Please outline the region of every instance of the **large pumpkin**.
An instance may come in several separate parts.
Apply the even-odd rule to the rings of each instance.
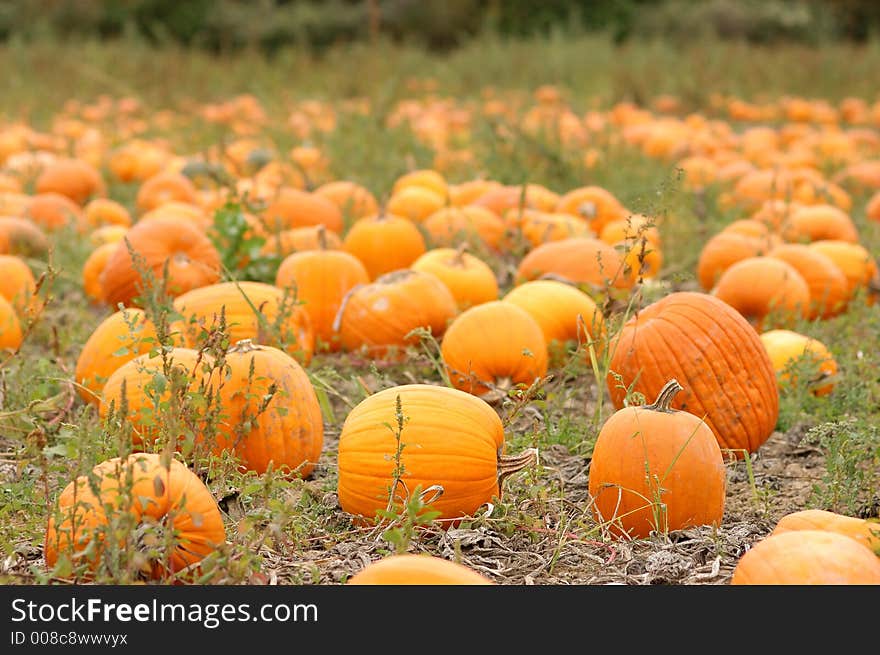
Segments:
[[[157,219],[137,224],[128,231],[124,240],[119,243],[101,275],[101,282],[107,302],[114,307],[119,303],[128,306],[139,303],[138,298],[149,291],[150,274],[157,285],[162,282],[164,269],[167,265],[168,284],[165,292],[174,297],[193,289],[215,283],[220,277],[221,260],[218,251],[203,232],[189,223],[162,219]]]
[[[825,530],[798,530],[773,534],[756,544],[740,558],[734,570],[731,585],[847,585],[880,584],[880,559],[866,547],[848,536]]]
[[[793,512],[785,515],[777,523],[772,534],[779,534],[784,532],[808,530],[817,530],[834,532],[851,538],[880,555],[880,520],[868,520],[844,515],[834,512],[816,509],[809,509]]]
[[[187,343],[192,347],[199,347],[205,343],[211,332],[219,327],[221,314],[224,318],[230,345],[247,338],[261,344],[284,349],[306,366],[310,363],[314,350],[314,333],[309,316],[294,294],[287,293],[277,286],[251,281],[218,283],[198,288],[176,297],[173,307],[183,318]]]
[[[93,573],[100,568],[102,559],[113,556],[113,551],[136,550],[146,555],[142,571],[146,577],[159,578],[197,563],[225,543],[225,532],[220,511],[211,493],[200,479],[181,462],[172,459],[166,466],[158,454],[134,454],[125,459],[114,458],[97,465],[88,476],[84,475],[67,485],[58,498],[57,506],[49,518],[44,547],[46,565],[51,570],[62,556],[68,559],[76,566],[83,565]],[[170,550],[164,548],[169,530],[173,533]]]
[[[363,349],[372,355],[384,355],[393,350],[402,351],[407,345],[419,343],[418,335],[407,336],[417,328],[428,328],[435,337],[441,336],[457,311],[454,298],[445,285],[438,279],[430,274],[408,269],[401,269],[381,276],[372,283],[354,287],[343,300],[333,326],[344,349],[349,351]]]
[[[762,255],[766,253],[769,247],[769,242],[765,239],[734,232],[723,231],[708,240],[701,250],[697,265],[697,277],[701,287],[706,291],[710,291],[724,272],[734,264],[745,259]]]
[[[721,448],[753,452],[772,435],[778,417],[779,399],[775,372],[757,333],[737,311],[722,301],[710,295],[691,292],[676,292],[644,308],[628,320],[612,346],[612,355],[607,383],[612,401],[618,409],[623,407],[628,390],[639,392],[647,398],[656,397],[669,378],[675,377],[686,390],[673,400],[672,408],[685,410],[704,419],[715,434]]]
[[[500,398],[514,385],[523,385],[527,387],[546,374],[548,366],[548,349],[541,327],[525,310],[510,302],[494,301],[470,308],[455,319],[444,336],[441,347],[442,358],[451,382],[456,388],[486,398]]]
[[[720,525],[723,515],[725,496],[725,468],[722,453],[713,433],[703,420],[687,412],[671,410],[670,402],[683,388],[673,379],[662,389],[653,405],[625,407],[614,413],[601,428],[594,447],[589,473],[589,488],[593,501],[593,512],[597,521],[608,525],[613,532],[634,537],[647,537],[652,530],[661,533],[703,525]]]
[[[340,432],[338,463],[338,497],[342,510],[371,521],[380,510],[400,508],[402,501],[420,486],[423,494],[436,485],[442,486],[442,494],[430,503],[430,508],[440,513],[439,519],[454,519],[473,514],[482,505],[500,495],[500,479],[510,470],[512,460],[504,459],[504,430],[498,414],[485,402],[469,394],[449,388],[422,384],[413,384],[386,389],[366,398],[349,413]]]
[[[347,584],[354,585],[485,585],[494,584],[488,578],[461,564],[429,555],[400,554],[390,556],[370,564],[348,580]]]
[[[208,445],[215,454],[230,449],[241,461],[243,468],[263,474],[271,467],[284,473],[304,477],[311,473],[320,455],[323,443],[323,424],[320,406],[309,378],[297,361],[281,350],[244,340],[236,344],[227,352],[223,369],[213,369],[210,375],[210,392],[217,398],[222,416],[217,427],[216,442]]]

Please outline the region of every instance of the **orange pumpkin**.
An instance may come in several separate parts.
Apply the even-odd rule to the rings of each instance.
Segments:
[[[198,204],[198,196],[196,188],[189,178],[180,173],[170,172],[160,172],[146,179],[139,187],[136,198],[136,205],[140,211],[146,213],[170,202],[180,202],[194,205]]]
[[[280,265],[275,280],[276,286],[283,289],[293,288],[295,297],[309,317],[316,337],[328,350],[337,351],[340,347],[339,335],[333,330],[333,323],[346,295],[356,286],[369,283],[369,275],[360,260],[348,253],[336,250],[304,250],[287,256]]]
[[[816,509],[809,509],[790,513],[782,517],[777,523],[771,534],[778,534],[791,531],[816,530],[834,532],[851,538],[880,555],[880,522],[842,515],[834,512]]]
[[[544,277],[557,277],[576,284],[584,284],[601,289],[611,288],[618,289],[629,289],[633,283],[633,277],[627,271],[623,257],[611,246],[595,238],[580,237],[566,239],[543,244],[530,251],[521,261],[517,269],[517,282],[519,283]]]
[[[42,256],[49,250],[49,241],[43,229],[32,221],[22,218],[1,216],[0,221],[0,253],[26,256]]]
[[[72,225],[78,229],[82,229],[82,210],[77,204],[66,196],[53,192],[46,192],[32,197],[28,205],[25,213],[28,218],[40,227],[50,232],[57,231]]]
[[[439,210],[425,219],[422,224],[434,245],[439,247],[452,246],[463,241],[474,247],[484,245],[493,250],[498,250],[505,231],[505,225],[502,219],[486,208],[475,206],[465,206],[461,207],[447,207]]]
[[[35,189],[38,194],[51,193],[58,193],[70,199],[79,206],[84,205],[92,196],[103,195],[106,191],[106,186],[99,171],[86,162],[78,159],[72,159],[60,158],[45,167],[37,178],[35,184]]]
[[[671,410],[670,404],[675,395],[683,389],[674,378],[662,388],[655,402],[645,406],[631,406],[618,410],[603,425],[595,443],[589,471],[589,490],[593,500],[593,513],[598,522],[609,525],[614,534],[646,538],[653,530],[662,533],[703,525],[720,525],[724,510],[726,473],[722,453],[713,433],[704,421],[691,413]]]
[[[110,566],[102,562],[108,543],[119,539],[115,547],[124,551],[143,551],[147,558],[141,572],[147,577],[157,579],[194,565],[225,543],[225,531],[219,508],[211,493],[200,479],[181,462],[173,460],[165,464],[159,454],[132,454],[127,459],[114,458],[97,465],[90,474],[81,476],[66,486],[58,498],[56,510],[50,515],[44,546],[45,563],[50,570],[63,558],[78,566],[85,566],[91,574]],[[171,535],[170,549],[166,551],[166,537],[159,526],[164,526]]]
[[[734,232],[723,231],[707,241],[700,253],[696,271],[698,280],[702,288],[707,291],[712,290],[721,276],[731,265],[748,258],[760,256],[766,253],[769,248],[769,243],[763,239]]]
[[[772,249],[767,255],[784,261],[796,269],[806,282],[809,290],[810,302],[808,317],[812,319],[819,317],[830,318],[840,313],[845,309],[849,294],[847,280],[843,273],[830,258],[818,251],[803,244],[783,244]]]
[[[485,262],[461,249],[439,248],[427,252],[412,264],[411,269],[435,275],[450,290],[459,310],[498,299],[498,284],[493,271]]]
[[[124,240],[118,244],[101,275],[101,283],[108,303],[115,307],[120,303],[126,306],[141,304],[140,296],[150,291],[149,284],[162,282],[164,270],[167,266],[168,282],[165,292],[174,297],[193,289],[215,283],[220,277],[220,255],[212,243],[202,231],[188,223],[163,219],[157,219],[137,224],[128,231]]]
[[[705,420],[714,433],[722,449],[754,452],[768,439],[776,426],[779,409],[779,399],[775,371],[757,333],[737,311],[714,296],[690,292],[675,292],[639,311],[625,323],[616,340],[611,344],[612,354],[607,381],[609,393],[616,409],[623,408],[628,391],[641,393],[644,397],[656,397],[671,375],[686,389],[674,399],[673,408],[687,411]]]
[[[366,566],[346,582],[350,585],[489,585],[494,583],[484,576],[465,566],[451,561],[428,555],[400,554],[390,556]]]
[[[375,519],[378,511],[401,506],[418,487],[433,499],[425,499],[430,509],[439,512],[439,520],[453,521],[473,514],[484,504],[500,496],[504,476],[533,459],[533,453],[526,453],[520,458],[504,459],[504,432],[500,418],[490,406],[474,396],[450,388],[421,384],[412,384],[389,388],[367,397],[348,413],[340,434],[338,452],[338,499],[343,510],[368,522]],[[429,490],[436,485],[443,488],[439,495]]]
[[[105,296],[101,282],[101,275],[112,254],[116,251],[117,243],[105,243],[96,248],[89,256],[84,263],[82,271],[83,287],[86,296],[95,303],[101,303],[105,302]]]
[[[324,196],[288,187],[282,187],[268,205],[263,213],[264,221],[268,227],[270,233],[293,228],[323,225],[327,230],[337,233],[341,233],[344,226],[342,213],[338,206]]]
[[[770,357],[771,362],[781,382],[796,383],[796,376],[791,369],[803,359],[807,358],[816,370],[816,377],[807,382],[814,395],[820,396],[829,394],[835,385],[833,379],[838,371],[837,363],[827,348],[822,342],[789,330],[776,329],[761,333],[760,338]]]
[[[231,344],[249,338],[256,343],[280,348],[292,355],[306,367],[311,361],[314,350],[314,333],[309,316],[296,297],[273,285],[249,281],[234,281],[214,284],[194,289],[174,299],[174,308],[183,318],[185,338],[190,347],[201,347],[209,337],[212,331],[219,328],[221,313],[225,319],[226,334]]]
[[[393,193],[388,202],[386,208],[389,213],[419,223],[442,208],[447,204],[445,197],[428,188],[416,185],[402,187],[399,191]]]
[[[36,306],[38,300],[35,296],[36,290],[36,281],[30,268],[19,256],[7,255],[0,255],[0,295],[12,304],[19,316],[25,316],[28,310]]]
[[[89,242],[94,246],[100,246],[106,244],[116,244],[123,240],[129,228],[121,225],[105,225],[96,229],[89,234]]]
[[[374,195],[363,186],[350,181],[341,180],[326,183],[315,189],[314,194],[330,201],[337,206],[347,223],[379,213],[379,206]]]
[[[21,345],[23,341],[23,334],[19,320],[14,307],[4,297],[0,296],[0,349],[17,350]]]
[[[304,369],[291,357],[281,350],[243,340],[234,345],[226,354],[224,370],[213,369],[208,383],[212,393],[216,395],[222,415],[217,428],[216,443],[209,445],[215,454],[229,449],[241,460],[242,468],[262,474],[271,469],[304,478],[310,475],[320,456],[323,443],[323,425],[321,411],[314,389]]]
[[[338,334],[342,348],[349,351],[363,349],[375,357],[392,353],[402,357],[402,351],[407,345],[419,343],[419,336],[409,334],[417,328],[428,328],[435,337],[441,336],[446,329],[448,321],[457,313],[455,300],[446,286],[438,279],[430,274],[409,269],[402,269],[381,276],[369,284],[355,287],[346,295],[334,320],[333,329]]]
[[[587,186],[572,190],[562,196],[555,207],[556,211],[575,215],[587,220],[595,233],[600,234],[606,225],[613,221],[624,219],[626,215],[626,210],[616,197],[604,188],[593,186]]]
[[[429,169],[419,169],[408,172],[396,179],[392,187],[392,195],[402,191],[407,188],[416,187],[429,190],[437,194],[443,198],[447,197],[448,187],[448,183],[442,175],[436,171]]]
[[[780,259],[769,257],[751,257],[738,262],[729,267],[721,276],[713,291],[714,295],[736,309],[759,329],[772,312],[774,322],[788,324],[797,317],[806,316],[810,313],[810,293],[807,283],[794,267]]]
[[[755,544],[738,561],[731,579],[731,585],[847,585],[880,584],[880,559],[866,547],[844,535],[822,530],[797,530],[772,535]]]
[[[88,203],[84,208],[83,215],[84,222],[88,228],[92,229],[104,226],[114,225],[118,226],[129,227],[132,222],[130,213],[124,206],[113,200],[106,198],[95,198]]]
[[[295,252],[323,249],[342,249],[342,240],[336,233],[327,231],[323,225],[284,230],[268,237],[261,249],[261,253],[275,255],[283,258]]]
[[[799,208],[792,212],[781,228],[783,238],[790,242],[809,242],[821,240],[837,240],[857,243],[859,239],[858,231],[849,215],[837,207],[829,205],[814,205]]]
[[[389,214],[385,214],[361,220],[354,224],[343,240],[343,249],[358,258],[364,265],[373,280],[386,273],[408,267],[426,252],[425,240],[419,230],[410,220]]]
[[[512,303],[493,301],[470,308],[455,319],[446,332],[441,345],[441,354],[450,380],[455,387],[478,396],[495,399],[505,396],[508,390],[515,385],[530,385],[547,374],[548,364],[548,349],[541,326],[524,310]]]
[[[878,283],[878,266],[870,252],[863,245],[833,240],[821,240],[809,244],[810,248],[830,258],[843,273],[846,278],[849,296],[851,297],[860,289]],[[873,297],[873,293],[869,293],[869,301]]]

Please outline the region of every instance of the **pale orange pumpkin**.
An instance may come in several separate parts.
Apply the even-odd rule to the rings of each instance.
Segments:
[[[427,252],[414,262],[411,267],[413,270],[425,272],[434,275],[450,290],[459,310],[498,299],[498,285],[494,272],[485,262],[462,249],[438,248]]]
[[[346,582],[350,585],[485,585],[494,584],[488,578],[465,566],[451,561],[428,555],[400,554],[390,556],[369,565],[358,572]]]

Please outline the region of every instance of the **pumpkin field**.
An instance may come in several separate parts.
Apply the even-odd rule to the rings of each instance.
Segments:
[[[0,580],[4,584],[336,585],[341,584],[674,585],[880,584],[880,48],[874,43],[748,45],[716,41],[614,43],[602,35],[556,36],[515,40],[486,36],[443,54],[385,40],[334,46],[319,55],[290,51],[217,55],[136,41],[6,42],[0,48],[6,82],[0,108]]]

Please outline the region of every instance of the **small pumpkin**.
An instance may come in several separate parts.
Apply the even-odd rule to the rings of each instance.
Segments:
[[[467,309],[452,322],[442,340],[441,353],[449,379],[456,388],[490,400],[503,397],[512,386],[519,385],[529,386],[546,374],[548,366],[548,349],[541,327],[530,314],[511,302],[493,301]]]
[[[283,258],[295,252],[322,249],[342,249],[342,240],[338,235],[332,232],[328,232],[323,225],[317,225],[285,230],[267,237],[261,249],[262,254],[273,255]]]
[[[614,534],[645,538],[654,530],[660,533],[704,525],[720,525],[724,510],[726,473],[722,453],[713,432],[703,420],[690,413],[671,409],[670,402],[683,387],[673,378],[662,388],[653,405],[625,407],[614,413],[603,425],[596,440],[589,471],[589,490],[593,500],[593,513],[598,522],[609,525]]]
[[[377,214],[379,210],[379,206],[374,195],[366,188],[354,182],[342,180],[325,183],[314,190],[314,194],[324,198],[334,203],[348,222],[352,222],[362,218]]]
[[[597,186],[586,186],[572,190],[560,197],[555,209],[558,211],[579,216],[588,221],[594,232],[600,234],[606,225],[613,221],[624,219],[627,212],[618,199],[605,189]]]
[[[829,318],[839,314],[845,309],[849,295],[847,279],[834,261],[819,251],[802,244],[782,244],[767,252],[767,256],[783,260],[797,270],[807,283],[810,299],[808,318]]]
[[[23,334],[20,321],[12,304],[0,295],[0,349],[17,350],[21,345],[23,341]]]
[[[847,536],[824,530],[797,530],[773,534],[754,545],[738,561],[731,579],[731,585],[847,585],[880,584],[880,559],[866,547]]]
[[[429,169],[417,169],[404,174],[397,178],[392,187],[392,194],[396,194],[407,188],[416,187],[429,190],[444,198],[448,195],[448,184],[446,180],[439,172]]]
[[[49,250],[49,240],[42,228],[35,223],[27,219],[7,216],[0,216],[0,253],[13,255],[41,257]]]
[[[106,191],[106,186],[99,171],[86,162],[78,159],[60,158],[45,167],[35,181],[35,189],[37,193],[58,193],[70,199],[79,206],[84,205],[92,196],[103,195]]]
[[[517,269],[517,284],[547,276],[561,278],[571,283],[588,285],[597,288],[630,289],[635,279],[628,273],[623,257],[611,246],[595,238],[587,237],[576,237],[545,243],[531,250],[521,261]]]
[[[104,243],[93,250],[84,263],[82,271],[83,289],[87,297],[92,301],[96,303],[105,303],[105,296],[101,280],[101,275],[110,258],[115,252],[117,247],[117,243]]]
[[[51,571],[62,556],[76,566],[84,565],[92,574],[99,569],[109,540],[120,539],[116,548],[143,551],[145,562],[142,571],[146,577],[156,579],[194,565],[225,543],[225,530],[217,503],[204,483],[182,463],[172,459],[166,465],[159,454],[138,453],[124,459],[114,458],[97,465],[90,474],[81,476],[67,485],[58,498],[55,509],[49,518],[44,546],[45,564]],[[172,532],[170,552],[164,552],[165,530]]]
[[[196,188],[190,179],[182,173],[170,172],[159,172],[145,179],[139,188],[136,197],[136,205],[143,214],[170,202],[181,202],[195,205],[199,202]]]
[[[404,218],[388,214],[383,214],[358,221],[351,228],[343,240],[343,249],[358,258],[364,265],[373,280],[386,273],[408,267],[427,251],[423,236],[415,224]]]
[[[370,564],[349,579],[346,584],[353,585],[489,585],[494,583],[481,574],[461,564],[430,555],[396,554]]]
[[[877,263],[871,254],[863,245],[834,240],[819,240],[809,244],[810,248],[830,258],[846,277],[849,294],[851,298],[860,288],[867,288],[878,285],[878,267]],[[870,303],[876,292],[869,290],[868,299]]]
[[[344,226],[342,214],[337,205],[323,196],[290,187],[282,187],[263,212],[264,221],[268,228],[270,233],[293,228],[323,225],[327,230],[337,233],[341,233]]]
[[[697,265],[697,278],[703,290],[708,291],[713,289],[721,275],[732,265],[747,258],[761,256],[769,250],[769,243],[763,239],[734,232],[723,231],[707,241],[700,253]]]
[[[82,211],[79,205],[66,196],[53,192],[47,192],[33,196],[29,202],[25,213],[27,218],[40,227],[48,232],[54,232],[70,226],[80,231],[83,227]]]
[[[444,196],[426,187],[415,185],[410,185],[393,192],[387,203],[387,211],[392,214],[419,223],[442,208],[447,204]]]
[[[207,383],[210,391],[217,399],[222,414],[217,427],[216,442],[210,445],[215,455],[229,449],[241,460],[242,468],[262,474],[271,468],[299,477],[306,477],[310,475],[320,456],[323,443],[323,425],[321,411],[315,391],[305,371],[295,359],[279,349],[242,340],[227,350],[224,369],[213,368]]]
[[[476,248],[485,246],[492,250],[498,250],[505,232],[505,226],[502,219],[486,208],[476,206],[444,207],[426,218],[422,225],[427,232],[433,244],[438,247],[449,247],[463,241]]]
[[[343,349],[350,351],[364,349],[372,356],[381,356],[390,354],[396,350],[398,356],[402,356],[405,346],[419,343],[418,335],[407,336],[417,328],[428,328],[435,337],[442,336],[457,310],[454,298],[446,286],[438,279],[430,274],[409,269],[403,269],[380,276],[373,283],[352,288],[343,300],[333,324],[333,329],[338,335]]]
[[[93,229],[104,226],[115,225],[126,227],[130,227],[132,223],[130,212],[121,204],[113,200],[106,198],[95,198],[88,203],[84,208],[83,213],[83,218],[85,223],[89,228]]]
[[[0,295],[12,304],[19,316],[24,317],[29,309],[36,306],[38,300],[35,296],[36,290],[36,281],[30,267],[20,257],[11,255],[0,255]]]
[[[428,273],[438,278],[451,292],[459,310],[498,299],[498,284],[493,270],[482,260],[468,253],[464,249],[438,248],[427,252],[412,264],[411,269]]]
[[[814,395],[823,396],[832,392],[835,383],[834,379],[838,372],[838,365],[827,348],[822,342],[790,330],[778,329],[765,332],[760,335],[761,340],[769,355],[773,366],[781,383],[797,384],[793,367],[797,367],[802,360],[807,359],[816,372],[816,377],[807,381],[808,386]]]
[[[474,514],[481,506],[499,496],[504,477],[535,460],[534,450],[514,458],[504,458],[504,432],[500,418],[488,404],[470,394],[449,388],[422,384],[413,384],[388,388],[362,400],[347,416],[340,434],[338,453],[338,499],[343,510],[368,522],[375,519],[378,511],[397,507],[420,486],[423,493],[431,493],[430,488],[442,487],[442,492],[429,503],[430,509],[439,512],[438,520],[452,521]]]

